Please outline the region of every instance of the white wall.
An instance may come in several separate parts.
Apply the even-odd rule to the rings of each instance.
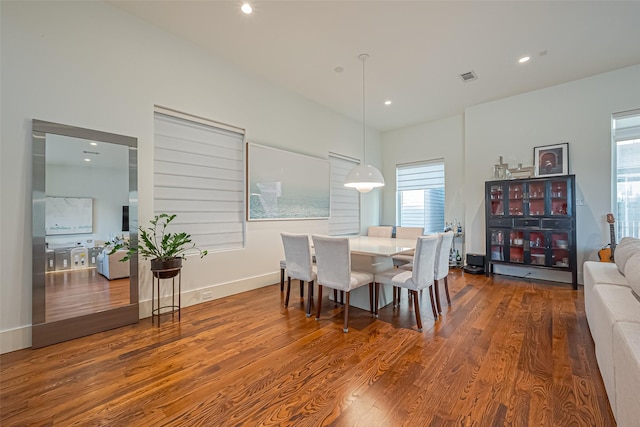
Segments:
[[[533,147],[569,142],[569,172],[576,175],[577,199],[585,201],[583,206],[577,206],[577,235],[579,282],[582,282],[581,264],[609,241],[608,226],[605,221],[605,214],[611,211],[611,117],[612,113],[640,107],[640,69],[639,65],[504,99],[467,108],[465,112],[465,173],[466,215],[468,251],[485,253],[484,222],[484,181],[491,179],[492,166],[501,154],[512,168],[520,161],[525,165],[533,165]],[[531,269],[532,277],[566,281],[571,280],[568,274]],[[502,269],[504,273],[517,275],[526,274],[528,270]]]
[[[139,170],[138,174],[140,223],[144,225],[153,213],[153,106],[160,105],[244,128],[249,141],[325,158],[330,151],[361,159],[361,125],[301,97],[245,73],[195,47],[106,4],[98,2],[1,2],[1,116],[2,120],[1,173],[2,200],[0,238],[12,245],[1,245],[0,351],[5,352],[30,346],[31,298],[31,119],[37,119],[138,137]],[[254,222],[247,224],[246,249],[230,252],[212,253],[203,259],[192,258],[187,261],[183,273],[183,301],[187,305],[199,302],[202,289],[213,290],[214,298],[274,283],[279,280],[279,261],[282,256],[281,231],[327,233],[327,220],[321,221]],[[376,191],[362,197],[362,228],[380,221],[380,194]],[[147,263],[142,262],[140,286],[141,316],[148,316],[151,281]],[[379,133],[369,129],[367,133],[367,161],[380,167],[381,142]]]

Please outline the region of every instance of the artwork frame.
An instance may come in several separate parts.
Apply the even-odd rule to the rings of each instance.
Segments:
[[[329,160],[253,143],[247,142],[247,174],[246,203],[247,221],[292,220],[303,220],[328,219],[330,215],[330,165]]]
[[[569,142],[563,143],[534,147],[534,160],[535,174],[536,176],[545,177],[565,175],[569,175],[569,151],[568,153]]]

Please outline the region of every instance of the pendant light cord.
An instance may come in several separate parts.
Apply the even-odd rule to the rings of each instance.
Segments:
[[[362,103],[363,107],[362,108],[363,118],[362,122],[363,126],[363,164],[366,164],[366,135],[365,112],[365,99],[366,95],[365,86],[365,62],[369,55],[365,53],[359,55],[359,57],[362,61],[362,80],[363,84],[362,97]]]

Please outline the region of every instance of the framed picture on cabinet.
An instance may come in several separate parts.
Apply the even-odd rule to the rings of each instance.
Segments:
[[[534,148],[534,164],[536,176],[544,176],[569,175],[568,143],[561,143],[559,144],[535,147]]]

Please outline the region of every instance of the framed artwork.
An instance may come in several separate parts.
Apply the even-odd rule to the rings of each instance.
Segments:
[[[565,175],[569,174],[568,143],[561,143],[559,144],[536,147],[534,147],[534,164],[536,176],[548,176]]]
[[[89,234],[93,232],[93,227],[92,223],[93,215],[93,198],[59,197],[51,197],[47,196],[45,203],[45,232],[47,236],[56,235],[79,234]]]
[[[327,219],[330,215],[330,164],[328,160],[264,146],[252,143],[247,143],[247,169],[248,173],[247,186],[247,215],[249,221],[307,219]]]

